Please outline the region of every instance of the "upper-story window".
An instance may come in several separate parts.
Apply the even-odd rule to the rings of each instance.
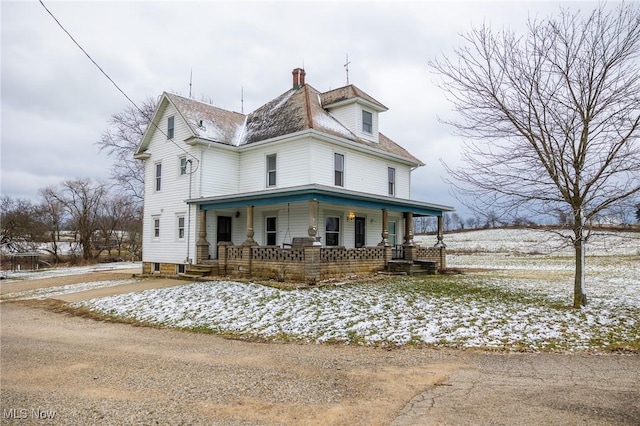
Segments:
[[[388,194],[391,196],[395,196],[395,184],[396,180],[395,179],[395,169],[396,168],[388,167]]]
[[[372,113],[368,111],[362,110],[362,131],[368,133],[373,133],[373,117]]]
[[[334,186],[344,186],[344,155],[336,153],[334,155]]]
[[[182,156],[179,158],[180,164],[180,169],[179,173],[181,176],[187,174],[187,166],[188,162],[186,156]]]
[[[266,159],[267,171],[267,187],[272,187],[276,186],[276,154],[270,154],[272,155],[267,155]]]
[[[155,164],[155,191],[160,191],[161,189],[161,185],[162,181],[161,177],[162,173],[162,165],[160,162]]]
[[[174,123],[175,121],[174,116],[170,116],[167,120],[167,138],[169,139],[173,139],[174,135]]]

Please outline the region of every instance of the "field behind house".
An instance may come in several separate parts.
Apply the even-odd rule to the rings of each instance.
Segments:
[[[540,231],[507,229],[476,231],[444,235],[450,252],[447,266],[467,271],[463,274],[419,277],[384,277],[317,287],[285,290],[254,283],[219,281],[188,284],[79,302],[74,307],[95,311],[101,315],[157,325],[232,335],[240,338],[311,342],[324,342],[371,345],[427,345],[439,347],[488,348],[515,350],[554,350],[563,351],[586,350],[640,350],[640,233],[617,232],[594,237],[588,250],[587,267],[587,293],[590,304],[581,310],[571,309],[573,278],[573,252],[561,247],[555,235]],[[423,245],[432,244],[433,235],[415,238]]]

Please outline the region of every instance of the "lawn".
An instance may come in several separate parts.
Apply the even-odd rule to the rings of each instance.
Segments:
[[[588,260],[587,294],[591,303],[581,310],[570,309],[572,298],[573,262],[570,251],[560,250],[547,233],[527,233],[526,238],[511,229],[450,235],[450,248],[456,253],[456,244],[468,248],[473,243],[474,254],[451,254],[448,266],[464,268],[484,268],[482,272],[421,277],[395,277],[312,288],[285,290],[254,283],[214,281],[85,301],[75,305],[109,316],[170,327],[231,335],[254,339],[374,345],[428,345],[442,347],[483,348],[518,350],[640,350],[640,234],[632,234],[593,245]]]
[[[589,305],[580,310],[572,309],[573,261],[571,249],[560,247],[559,240],[552,234],[536,231],[508,230],[486,230],[447,235],[445,239],[451,252],[448,258],[449,266],[473,271],[462,274],[418,277],[386,277],[300,289],[280,289],[256,283],[213,281],[119,295],[75,303],[74,307],[93,311],[104,316],[143,323],[252,339],[303,342],[394,346],[405,345],[535,351],[626,350],[640,351],[640,233],[615,233],[594,237],[589,248],[587,263],[587,291]],[[56,291],[68,292],[83,288],[80,284],[52,291],[39,290],[19,297],[53,297]],[[431,237],[417,237],[421,244],[430,244]],[[96,286],[118,285],[123,282],[90,284]]]

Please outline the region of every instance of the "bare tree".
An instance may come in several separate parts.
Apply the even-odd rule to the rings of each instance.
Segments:
[[[54,257],[55,262],[58,263],[60,252],[58,243],[60,242],[60,233],[65,215],[63,204],[55,195],[55,187],[48,187],[40,190],[41,201],[37,209],[47,229],[51,246],[52,247],[48,250]]]
[[[142,202],[144,194],[144,176],[143,161],[135,160],[133,156],[151,119],[156,107],[156,101],[149,97],[139,104],[140,109],[133,106],[128,106],[121,112],[112,115],[108,122],[108,126],[97,143],[100,150],[115,158],[111,171],[111,179],[121,188],[123,193],[132,195]]]
[[[559,15],[545,20],[530,20],[522,37],[510,30],[495,32],[485,25],[464,35],[466,46],[456,50],[452,58],[435,59],[430,64],[442,78],[441,86],[449,96],[461,118],[450,122],[467,141],[464,148],[464,166],[454,169],[448,168],[460,197],[476,210],[498,209],[513,216],[520,211],[546,213],[567,208],[571,213],[572,232],[569,238],[575,250],[574,307],[579,308],[587,303],[585,288],[585,245],[589,236],[589,223],[597,215],[640,192],[640,9],[637,4],[620,4],[614,10],[603,4],[587,15],[561,9]]]
[[[35,213],[35,207],[29,199],[13,198],[7,195],[1,195],[0,201],[1,245],[10,252],[22,252],[35,250],[43,239],[44,228],[42,223],[39,218]]]
[[[51,189],[51,198],[59,201],[70,218],[70,224],[77,233],[79,242],[82,245],[83,259],[88,260],[93,258],[92,245],[94,232],[98,229],[97,224],[98,212],[107,191],[105,185],[101,183],[97,183],[89,179],[79,179],[62,182],[60,190]]]
[[[136,203],[132,196],[114,195],[105,197],[99,209],[96,223],[99,236],[100,236],[99,250],[106,250],[109,256],[111,255],[111,250],[117,247],[118,256],[122,256],[122,246],[125,241],[125,233],[129,238],[132,236],[129,230],[132,226],[132,222],[138,217]]]
[[[460,217],[457,213],[453,213],[452,215],[451,213],[451,219],[455,228],[459,230],[464,229],[464,219]]]

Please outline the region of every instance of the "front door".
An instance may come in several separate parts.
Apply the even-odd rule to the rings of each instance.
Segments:
[[[365,233],[366,219],[363,217],[355,217],[355,248],[361,248],[365,246]]]
[[[217,216],[217,243],[224,242],[231,242],[231,226],[232,218],[228,216]]]

